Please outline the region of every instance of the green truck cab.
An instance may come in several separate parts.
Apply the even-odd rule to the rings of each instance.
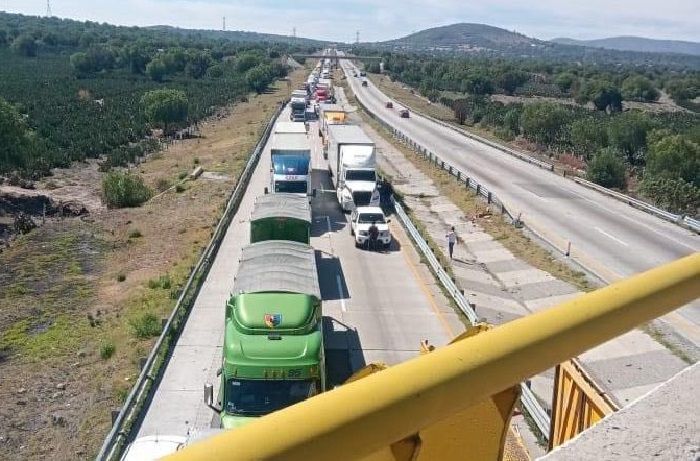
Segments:
[[[289,193],[278,193],[259,196],[256,201],[250,220],[250,242],[255,243],[270,240],[285,240],[298,242],[306,244],[310,244],[311,220],[311,206],[305,197]]]
[[[239,427],[257,418],[305,400],[326,390],[325,362],[322,331],[322,306],[314,250],[304,243],[290,241],[271,240],[251,244],[243,248],[233,293],[226,305],[224,342],[222,367],[217,373],[220,378],[217,405],[213,405],[213,384],[204,384],[204,402],[220,414],[221,428],[228,429]]]

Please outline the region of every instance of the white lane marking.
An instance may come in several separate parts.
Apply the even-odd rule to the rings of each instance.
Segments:
[[[698,251],[698,249],[690,246],[670,236],[659,231],[648,225],[611,209],[606,206],[602,202],[598,202],[576,192],[572,188],[570,189],[559,186],[577,196],[595,205],[596,207],[601,208],[617,216],[635,224],[635,225],[639,225],[656,234],[693,251]]]
[[[607,237],[625,246],[625,247],[629,246],[627,243],[605,232],[605,231],[598,227],[595,227],[596,230]]]
[[[544,198],[531,191],[527,189],[523,188],[524,191],[530,194],[540,200],[544,202],[550,202],[550,200]]]
[[[332,243],[332,237],[331,239],[332,229],[331,224],[330,217],[329,215],[325,215],[326,219],[328,232],[329,245],[331,250],[331,254],[335,255],[335,252]]]
[[[341,276],[338,274],[336,277],[338,292],[338,296],[341,304],[341,308],[342,312],[347,312],[347,308],[346,307],[344,294],[342,289],[342,285]]]

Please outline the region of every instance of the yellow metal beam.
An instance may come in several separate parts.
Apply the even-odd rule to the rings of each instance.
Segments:
[[[536,374],[700,297],[700,252],[566,302],[555,308],[516,320],[408,361],[265,417],[248,425],[195,444],[182,451],[164,458],[168,460],[272,460],[299,461],[331,459],[335,461],[364,458],[466,409]]]

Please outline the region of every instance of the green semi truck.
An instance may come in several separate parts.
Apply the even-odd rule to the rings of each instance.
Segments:
[[[311,218],[311,206],[305,197],[289,193],[279,193],[277,194],[265,194],[257,198],[250,220],[250,242],[255,243],[270,240],[283,240],[294,241],[306,244],[310,244]]]
[[[322,330],[322,304],[314,251],[310,245],[292,241],[269,240],[250,244],[243,249],[232,295],[226,305],[223,362],[217,374],[220,379],[217,405],[213,405],[213,384],[204,384],[204,402],[220,414],[221,427],[227,429],[239,427],[259,417],[295,404],[324,391],[326,387],[325,364]]]

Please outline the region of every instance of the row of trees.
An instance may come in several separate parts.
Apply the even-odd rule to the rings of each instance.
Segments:
[[[488,58],[482,56],[445,58],[385,52],[381,54],[386,74],[420,90],[422,94],[434,101],[446,92],[475,95],[488,95],[498,93],[509,95],[568,97],[581,104],[591,103],[600,111],[618,111],[622,109],[622,101],[653,102],[659,100],[662,88],[677,102],[687,104],[700,94],[700,73],[697,68],[689,67],[681,71],[658,67],[645,67],[626,65],[599,65],[557,61],[544,59]],[[370,72],[379,72],[379,63],[373,60],[364,63]],[[372,54],[373,50],[360,50]]]
[[[471,97],[454,100],[443,98],[441,102],[452,107],[455,118],[460,124],[477,124],[490,130],[508,142],[519,136],[556,155],[573,154],[586,163],[589,179],[606,187],[625,189],[628,176],[633,176],[642,180],[640,191],[656,203],[673,211],[695,215],[700,205],[700,125],[697,115],[678,113],[651,114],[640,111],[628,111],[610,115],[556,102],[539,101],[526,104],[505,104],[482,97]]]
[[[124,28],[71,21],[44,20],[0,14],[0,121],[2,144],[0,155],[0,174],[15,171],[29,177],[37,177],[48,173],[51,167],[67,167],[72,162],[105,155],[104,169],[124,165],[158,147],[158,143],[148,137],[150,127],[162,127],[166,134],[194,123],[211,113],[213,107],[233,103],[251,91],[262,92],[276,79],[285,76],[288,70],[278,57],[294,50],[285,44],[236,43],[222,39],[213,40],[183,35],[173,30]],[[152,100],[162,100],[163,94],[178,102],[176,110],[163,112]],[[17,47],[25,41],[36,47],[36,53],[21,52]],[[12,132],[13,145],[4,142],[6,129]],[[11,24],[2,24],[9,17],[14,18]]]

